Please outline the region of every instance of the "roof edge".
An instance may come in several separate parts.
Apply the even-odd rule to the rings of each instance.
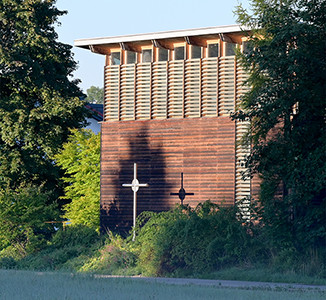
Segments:
[[[236,24],[234,25],[227,25],[221,26],[200,28],[190,29],[177,30],[165,31],[150,33],[123,35],[111,37],[102,37],[94,38],[78,39],[74,41],[74,46],[88,49],[90,45],[91,46],[110,44],[125,42],[130,42],[143,41],[157,39],[175,38],[179,37],[190,36],[206,35],[210,34],[229,33],[239,32],[248,30],[248,28],[241,27],[241,26]]]

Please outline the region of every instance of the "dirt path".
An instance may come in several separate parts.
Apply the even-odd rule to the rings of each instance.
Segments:
[[[322,291],[326,291],[326,286],[316,285],[312,285],[289,283],[283,283],[261,282],[244,281],[224,280],[213,280],[203,279],[181,278],[170,278],[154,277],[150,277],[130,276],[132,277],[124,276],[100,275],[96,275],[96,277],[105,278],[119,277],[126,278],[130,278],[135,280],[139,280],[169,284],[180,285],[191,285],[212,286],[230,288],[248,288],[271,289],[284,289],[291,290],[310,289]]]

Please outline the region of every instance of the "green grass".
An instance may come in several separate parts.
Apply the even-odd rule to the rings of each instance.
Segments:
[[[199,274],[194,277],[205,279],[235,280],[246,281],[271,282],[281,283],[279,282],[288,283],[296,283],[312,285],[326,285],[326,278],[322,278],[318,276],[312,276],[302,275],[292,271],[282,272],[278,272],[269,268],[264,267],[246,268],[240,268],[235,267],[226,269],[207,274]]]
[[[69,300],[78,299],[129,299],[190,299],[248,299],[252,300],[257,299],[262,300],[271,299],[306,299],[317,300],[326,298],[326,292],[321,292],[309,290],[299,290],[295,291],[285,290],[235,289],[206,286],[184,285],[173,285],[122,278],[98,278],[88,275],[79,275],[63,273],[45,273],[26,271],[0,270],[0,299],[5,300],[9,300],[22,299],[27,300],[48,299],[52,300],[59,299],[65,299]]]

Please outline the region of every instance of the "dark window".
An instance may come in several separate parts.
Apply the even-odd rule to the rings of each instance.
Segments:
[[[120,52],[114,52],[112,53],[111,54],[111,65],[120,65],[121,61],[121,59]]]
[[[236,44],[234,43],[225,43],[225,55],[227,56],[231,56],[235,55]]]
[[[136,62],[136,53],[131,51],[127,51],[127,64],[137,63]]]
[[[217,43],[215,44],[208,44],[208,57],[218,57],[219,55],[219,44]]]
[[[151,62],[152,60],[152,50],[150,49],[145,49],[147,50],[142,50],[142,60],[143,64],[145,62]]]
[[[184,60],[185,56],[184,53],[185,55],[184,51],[185,53],[185,47],[183,46],[179,47],[175,47],[174,50],[174,56],[175,60]]]
[[[191,57],[192,59],[201,58],[202,56],[202,48],[198,46],[190,46],[192,47],[191,50]]]
[[[159,50],[158,48],[158,60],[161,61],[168,61],[169,53],[170,52],[166,49],[164,49],[160,48]]]

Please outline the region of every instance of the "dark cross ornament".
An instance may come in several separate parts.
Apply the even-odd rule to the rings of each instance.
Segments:
[[[175,195],[179,196],[179,198],[181,201],[181,205],[183,205],[183,201],[187,195],[191,196],[195,194],[193,193],[186,193],[186,192],[183,186],[183,172],[181,172],[181,187],[178,193],[170,193],[170,195]]]
[[[137,165],[138,164],[134,163],[134,178],[131,184],[122,184],[123,187],[131,187],[133,192],[133,236],[132,240],[135,241],[135,229],[136,225],[137,207],[137,193],[140,187],[148,187],[148,184],[140,184],[137,178]]]

